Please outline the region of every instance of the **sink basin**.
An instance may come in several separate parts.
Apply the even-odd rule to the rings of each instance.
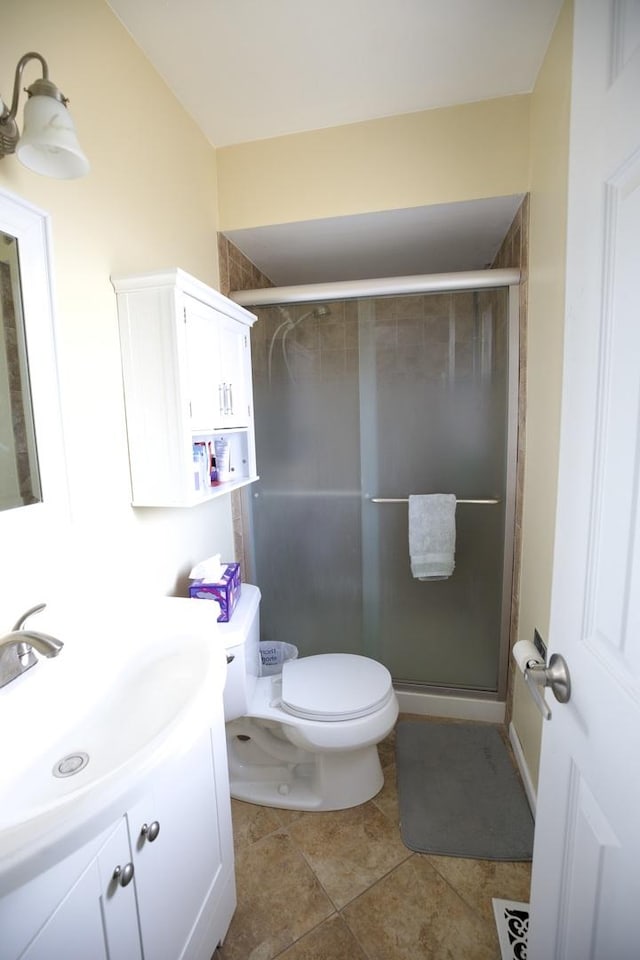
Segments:
[[[26,882],[31,868],[43,871],[45,855],[58,859],[61,847],[75,837],[79,843],[106,821],[138,790],[149,773],[170,756],[186,748],[211,722],[216,703],[221,701],[225,670],[224,648],[207,635],[179,628],[169,620],[161,628],[158,622],[148,631],[153,643],[112,644],[113,662],[102,663],[89,643],[76,657],[62,629],[56,631],[66,646],[56,660],[43,661],[13,684],[8,697],[0,698],[0,722],[4,731],[0,780],[0,891],[9,883]]]

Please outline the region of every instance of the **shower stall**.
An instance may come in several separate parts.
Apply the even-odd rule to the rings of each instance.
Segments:
[[[255,580],[262,591],[262,637],[296,644],[303,656],[323,652],[359,652],[388,666],[398,690],[409,695],[455,695],[495,703],[505,700],[513,549],[518,378],[518,271],[484,271],[472,274],[414,278],[403,286],[384,280],[359,293],[365,282],[234,293],[259,316],[252,330],[252,346],[257,457],[260,480],[246,491]],[[451,492],[457,496],[455,571],[446,581],[422,582],[411,577],[408,547],[408,495]]]

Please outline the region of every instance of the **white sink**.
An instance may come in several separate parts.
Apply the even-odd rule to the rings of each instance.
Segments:
[[[0,754],[0,889],[27,880],[34,870],[41,871],[75,840],[81,842],[114,814],[163,760],[185,748],[210,724],[216,702],[221,703],[226,664],[222,645],[206,632],[181,628],[173,606],[169,616],[162,601],[146,625],[130,626],[133,636],[128,638],[120,625],[117,638],[107,636],[96,645],[81,637],[76,628],[65,631],[63,623],[45,625],[43,614],[37,626],[59,637],[66,644],[56,660],[44,660],[0,692],[0,723],[3,733]],[[80,767],[69,775],[54,775],[62,761],[62,772]],[[105,623],[102,631],[114,630]]]

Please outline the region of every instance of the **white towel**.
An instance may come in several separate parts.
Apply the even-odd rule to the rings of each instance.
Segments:
[[[455,564],[455,541],[456,537],[455,522],[456,496],[452,494],[409,495],[409,548],[412,576],[421,580],[439,580],[448,578],[453,572]]]

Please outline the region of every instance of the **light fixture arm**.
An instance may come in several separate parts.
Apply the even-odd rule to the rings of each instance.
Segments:
[[[16,119],[23,71],[28,62],[35,59],[40,62],[42,69],[42,77],[35,80],[25,91],[29,96],[40,95],[52,97],[67,106],[68,100],[49,79],[48,66],[43,56],[33,51],[27,53],[20,58],[16,67],[11,108],[7,107],[0,96],[0,106],[2,110],[0,114],[0,158],[15,152],[20,135]]]
[[[20,87],[23,72],[26,65],[31,59],[37,59],[41,63],[42,69],[42,78],[48,81],[48,66],[44,58],[36,52],[28,52],[19,59],[16,69],[15,74],[12,103],[11,102],[10,116],[15,119],[17,112],[19,99]]]

